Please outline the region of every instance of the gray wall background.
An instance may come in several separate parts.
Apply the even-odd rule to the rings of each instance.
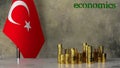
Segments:
[[[43,29],[44,35],[46,40],[42,49],[38,56],[38,58],[53,58],[57,57],[57,45],[58,43],[62,43],[64,48],[69,48],[74,47],[79,49],[79,51],[82,51],[82,43],[85,42],[89,42],[87,43],[95,47],[96,47],[99,45],[103,45],[105,48],[105,52],[107,53],[107,57],[111,58],[116,57],[120,57],[120,0],[34,0],[36,5],[37,10],[40,17],[41,23]],[[16,51],[15,46],[10,39],[9,39],[2,33],[2,29],[10,8],[11,2],[13,0],[0,0],[0,58],[15,58],[16,56]],[[118,5],[116,9],[86,9],[80,8],[82,9],[77,9],[73,8],[74,1],[75,2],[105,2],[107,1],[113,3],[113,2],[118,4],[116,5]]]

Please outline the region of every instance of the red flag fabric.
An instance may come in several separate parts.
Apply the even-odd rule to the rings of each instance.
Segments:
[[[8,16],[4,27],[3,31],[15,44],[20,50],[20,51],[22,54],[24,58],[36,58],[40,50],[41,49],[44,42],[44,38],[41,27],[38,15],[34,4],[33,0],[13,0]]]

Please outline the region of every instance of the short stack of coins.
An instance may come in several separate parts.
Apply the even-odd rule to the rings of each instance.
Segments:
[[[77,58],[77,63],[80,64],[82,63],[82,54],[80,53],[77,54],[78,60]]]
[[[65,49],[65,64],[70,64],[70,49]]]
[[[93,56],[94,56],[93,60],[94,58],[94,62],[98,62],[98,53],[97,49],[94,49]]]
[[[98,47],[98,62],[104,62],[102,63],[106,62],[106,53],[104,53],[104,47],[102,45]]]
[[[62,46],[62,44],[58,44],[58,63],[61,64],[77,64],[86,63],[90,64],[94,62],[98,62],[101,63],[102,61],[102,63],[106,62],[106,53],[104,53],[104,47],[102,46],[100,46],[96,49],[92,50],[93,47],[87,44],[88,43],[83,43],[83,49],[81,50],[84,50],[80,53],[76,48],[63,49]]]
[[[75,48],[71,48],[71,59],[70,57],[71,61],[71,64],[76,64],[77,62],[77,50]]]
[[[102,61],[103,63],[106,62],[106,53],[102,53]]]
[[[62,64],[65,64],[65,56],[66,55],[62,54],[60,56],[60,62],[58,63]]]

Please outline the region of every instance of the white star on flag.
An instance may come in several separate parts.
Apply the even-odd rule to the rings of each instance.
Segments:
[[[25,21],[25,25],[24,28],[28,28],[27,29],[29,33],[30,27],[31,29],[30,22]]]

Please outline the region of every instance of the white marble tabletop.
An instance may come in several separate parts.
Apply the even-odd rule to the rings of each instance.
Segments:
[[[58,64],[56,59],[54,58],[48,58],[44,59],[46,58],[42,59],[43,58],[39,59],[20,59],[20,64],[17,64],[16,59],[1,59],[0,62],[0,68],[120,68],[120,58],[116,58],[108,59],[106,63],[98,63],[88,64],[84,63],[80,64],[73,64],[75,65],[71,64],[66,65],[68,64]]]

